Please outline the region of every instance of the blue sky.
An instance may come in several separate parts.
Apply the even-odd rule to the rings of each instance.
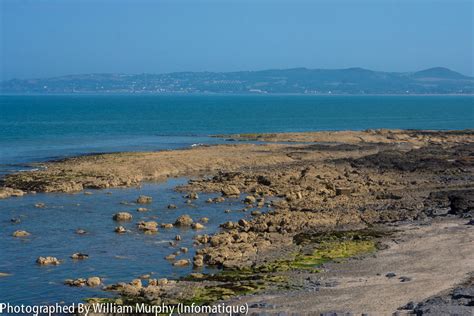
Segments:
[[[67,74],[112,72],[129,73],[161,73],[179,71],[227,71],[298,67],[319,68],[335,68],[358,67],[387,71],[414,71],[436,66],[443,66],[473,76],[473,1],[447,0],[443,1],[425,0],[292,1],[248,0],[187,1],[183,0],[160,1],[120,0],[0,0],[1,6],[0,79],[47,77]]]

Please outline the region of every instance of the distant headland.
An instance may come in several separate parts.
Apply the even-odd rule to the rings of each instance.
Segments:
[[[12,93],[19,94],[99,93],[107,94],[122,93],[138,93],[149,94],[172,93],[199,93],[244,94],[248,93],[263,94],[319,94],[323,95],[368,94],[474,94],[474,77],[467,76],[443,67],[436,67],[416,72],[390,72],[374,71],[361,68],[333,69],[314,69],[300,68],[253,71],[223,72],[179,72],[163,74],[121,74],[117,73],[103,74],[85,74],[36,79],[13,79],[0,82],[0,92],[4,94]]]

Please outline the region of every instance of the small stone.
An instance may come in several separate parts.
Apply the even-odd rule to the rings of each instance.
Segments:
[[[261,211],[255,210],[253,211],[251,211],[251,215],[253,216],[257,216],[261,214]]]
[[[412,280],[412,278],[410,277],[405,276],[401,276],[400,278],[399,276],[400,282],[408,282]]]
[[[228,209],[223,212],[225,213],[231,213],[231,210]]]
[[[249,204],[254,204],[256,202],[256,198],[254,196],[250,196],[250,195],[246,197],[245,196],[244,203]]]
[[[137,198],[136,203],[139,204],[148,204],[152,203],[152,197],[144,195],[141,195]]]
[[[191,226],[191,225],[193,222],[192,218],[188,215],[185,214],[177,218],[176,222],[175,223],[176,226]]]
[[[165,223],[161,224],[161,227],[164,228],[169,229],[174,227],[174,225],[170,223]]]
[[[144,221],[140,221],[137,225],[138,229],[147,232],[157,232],[158,230],[157,225],[158,227],[158,223],[154,221],[150,221],[146,222]]]
[[[93,193],[89,191],[85,191],[84,194],[85,195],[92,195]]]
[[[12,235],[14,237],[26,237],[32,235],[28,232],[23,230],[19,230],[15,231]]]
[[[133,218],[131,214],[127,212],[121,212],[114,214],[113,219],[116,221],[129,221]]]
[[[202,217],[199,221],[203,223],[208,223],[209,222],[209,218],[205,217]]]
[[[87,254],[81,253],[74,253],[71,257],[72,259],[79,260],[87,259],[89,256]]]
[[[203,226],[205,225],[203,225],[199,223],[193,223],[192,226],[192,228],[198,230],[206,228]]]
[[[139,279],[150,279],[151,275],[149,274],[146,274],[139,276]]]
[[[188,259],[180,259],[173,263],[173,267],[174,266],[180,267],[189,265],[190,263]]]
[[[165,259],[168,260],[173,260],[177,257],[176,256],[175,254],[172,254],[165,256]]]
[[[10,219],[10,222],[14,224],[18,224],[21,223],[21,219],[19,218],[14,218]]]
[[[46,204],[45,206],[45,203],[39,202],[40,203],[36,203],[35,206],[37,208],[45,208]]]
[[[184,197],[188,199],[194,200],[199,198],[198,194],[196,192],[193,192],[189,193],[189,194]]]
[[[101,279],[98,277],[89,277],[86,282],[89,287],[95,287],[100,285],[101,283]]]
[[[122,226],[119,226],[115,227],[114,231],[117,233],[122,234],[127,232],[126,228]]]
[[[385,275],[387,278],[392,278],[396,276],[397,275],[393,272],[390,272]]]
[[[139,279],[135,279],[133,280],[132,280],[129,284],[136,288],[142,288],[142,281]]]
[[[76,232],[76,234],[83,235],[88,233],[83,229],[78,229],[74,232]]]
[[[137,212],[144,212],[148,211],[148,209],[143,207],[139,207],[141,208],[137,208]]]
[[[161,278],[157,280],[157,285],[162,286],[167,285],[169,282],[167,278]]]
[[[204,278],[204,274],[200,273],[190,273],[189,276],[195,279],[200,279]]]
[[[182,253],[187,253],[188,252],[188,248],[184,247],[181,247],[180,250]]]
[[[170,204],[166,207],[169,209],[177,209],[177,206],[174,204]]]
[[[45,257],[38,257],[36,261],[37,264],[44,265],[59,265],[60,263],[60,262],[57,258],[49,256]]]
[[[180,235],[176,235],[175,238],[176,241],[180,241],[181,240],[181,236]]]

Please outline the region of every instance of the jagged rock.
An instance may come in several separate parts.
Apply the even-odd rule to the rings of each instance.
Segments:
[[[133,216],[130,213],[126,212],[120,212],[115,214],[114,213],[113,219],[117,221],[128,221],[132,220]]]

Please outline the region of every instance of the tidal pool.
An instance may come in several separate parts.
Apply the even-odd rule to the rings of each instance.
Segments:
[[[193,269],[192,265],[184,267],[174,267],[163,257],[177,251],[181,247],[189,247],[189,253],[179,255],[177,259],[192,259],[194,254],[193,237],[198,234],[211,234],[219,230],[219,224],[229,220],[233,221],[250,216],[249,212],[243,212],[242,198],[227,199],[222,203],[205,203],[206,199],[218,196],[217,194],[201,194],[191,205],[187,204],[183,194],[174,190],[177,185],[186,183],[187,178],[171,179],[165,183],[149,183],[137,188],[98,190],[87,190],[93,194],[87,195],[82,192],[74,194],[54,193],[42,194],[32,194],[22,197],[0,200],[0,272],[9,274],[0,278],[0,296],[3,302],[14,304],[45,304],[82,302],[84,298],[99,296],[103,297],[115,295],[97,288],[84,287],[78,288],[63,285],[64,279],[86,278],[92,276],[100,276],[106,285],[122,281],[127,282],[144,274],[151,274],[151,278],[177,278],[195,270],[201,272],[216,272],[210,268]],[[159,229],[157,234],[146,234],[137,229],[137,222],[142,220],[163,223],[173,223],[181,214],[188,214],[196,221],[203,217],[208,217],[209,221],[201,231],[188,228]],[[34,261],[40,256],[53,256],[63,261],[59,266],[39,266]],[[113,214],[125,210],[133,215],[133,220],[128,222],[117,222],[112,219]],[[124,204],[120,202],[134,203],[141,194],[153,197],[153,203],[144,205]],[[28,237],[16,238],[11,235],[15,230],[25,230],[32,234]],[[88,254],[90,258],[83,260],[74,260],[69,257],[78,252]],[[114,228],[119,225],[125,226],[130,232],[123,234],[114,233]],[[183,239],[173,248],[170,243],[178,233]],[[145,207],[150,210],[146,212],[137,212],[137,207]],[[76,229],[83,229],[88,233],[81,235],[76,233]],[[175,204],[178,209],[167,209],[169,203]],[[45,203],[45,208],[34,207],[38,203]],[[20,223],[15,223],[13,219],[19,219]],[[229,213],[224,212],[228,209],[233,211]]]

